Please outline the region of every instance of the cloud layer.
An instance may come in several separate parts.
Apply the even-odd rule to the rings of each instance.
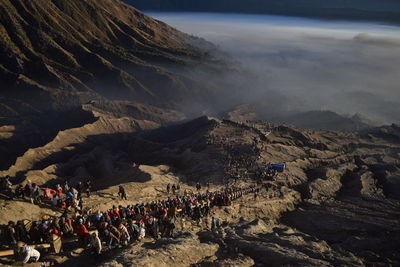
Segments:
[[[251,78],[245,77],[243,92],[247,93],[245,97],[269,101],[268,94],[281,95],[285,101],[278,104],[290,110],[331,110],[341,113],[349,114],[360,113],[382,123],[400,122],[400,26],[364,22],[326,21],[288,17],[259,15],[180,13],[149,13],[154,17],[170,24],[185,32],[202,37],[218,45],[220,49],[228,53],[251,73]]]

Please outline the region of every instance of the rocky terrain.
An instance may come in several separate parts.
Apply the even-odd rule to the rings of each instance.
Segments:
[[[396,265],[400,263],[400,256],[396,245],[400,240],[399,222],[400,176],[399,156],[400,148],[400,128],[395,125],[354,133],[308,130],[262,122],[241,122],[205,117],[167,127],[158,128],[154,122],[134,121],[121,124],[116,123],[129,119],[125,118],[115,119],[114,125],[103,124],[104,134],[96,138],[89,136],[91,125],[62,132],[51,142],[37,149],[34,158],[29,151],[19,158],[15,164],[2,174],[24,173],[26,177],[39,183],[55,184],[63,176],[73,183],[83,177],[92,177],[96,192],[86,203],[97,210],[108,207],[114,204],[126,204],[132,201],[149,201],[165,196],[165,184],[179,181],[190,191],[196,181],[211,182],[214,187],[236,182],[224,173],[229,164],[227,158],[234,160],[238,157],[255,163],[236,183],[254,183],[256,169],[272,162],[284,162],[288,168],[273,180],[265,179],[260,198],[255,202],[251,196],[228,207],[217,208],[214,215],[223,222],[219,233],[212,233],[203,225],[198,226],[189,222],[178,230],[177,237],[173,239],[147,240],[104,256],[101,261],[101,266],[188,266],[193,263],[202,266],[276,266],[287,265],[332,266]],[[82,265],[89,263],[84,251],[77,251],[72,254],[53,258],[60,263]],[[2,222],[6,222],[10,210],[18,211],[19,201],[3,201]],[[117,184],[125,184],[130,197],[129,202],[116,200]],[[14,217],[26,218],[26,213],[13,213]],[[108,132],[120,129],[123,135]],[[60,137],[69,132],[70,139]],[[147,131],[134,131],[135,126]],[[101,117],[95,124],[105,123]],[[138,167],[132,167],[132,162],[136,163]],[[64,140],[71,140],[69,146]]]
[[[91,179],[94,192],[90,198],[84,197],[85,206],[94,210],[108,209],[113,205],[147,202],[167,197],[166,184],[180,182],[183,190],[194,191],[195,182],[210,183],[213,190],[229,185],[257,185],[262,188],[259,198],[255,200],[251,194],[229,206],[215,208],[214,215],[222,223],[217,232],[211,232],[204,223],[180,222],[175,238],[147,239],[124,248],[104,252],[99,258],[92,258],[86,250],[66,244],[63,253],[45,255],[42,259],[66,266],[280,266],[284,265],[329,266],[400,266],[399,246],[400,240],[400,126],[394,125],[374,128],[361,117],[345,118],[331,112],[292,114],[285,118],[278,118],[273,114],[263,114],[249,105],[236,106],[229,101],[234,89],[223,95],[226,106],[216,105],[220,88],[196,72],[210,73],[217,77],[231,65],[211,54],[215,47],[205,41],[182,33],[159,21],[149,18],[134,8],[117,0],[39,0],[35,1],[3,0],[0,6],[0,88],[0,177],[10,176],[13,187],[30,182],[51,187],[66,180],[71,184]],[[37,220],[43,215],[60,215],[60,209],[44,204],[36,205],[22,199],[9,200],[0,192],[0,224],[22,219]],[[287,169],[274,177],[263,175],[261,171],[270,163],[285,163]],[[125,185],[129,200],[119,200],[117,194],[119,184]],[[216,117],[203,116],[193,119],[194,115],[211,109]],[[0,258],[0,264],[12,264],[11,258]],[[304,128],[289,126],[296,123]]]

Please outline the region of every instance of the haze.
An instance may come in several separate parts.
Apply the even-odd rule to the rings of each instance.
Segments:
[[[263,15],[215,14],[195,13],[149,13],[148,14],[173,26],[184,32],[201,37],[219,46],[220,50],[225,51],[252,74],[248,77],[244,77],[243,99],[267,101],[273,102],[269,96],[274,95],[274,104],[279,103],[280,107],[288,111],[330,110],[343,114],[361,114],[378,123],[399,123],[400,119],[400,92],[399,87],[400,67],[400,26],[386,25],[370,22],[327,21],[290,17]]]

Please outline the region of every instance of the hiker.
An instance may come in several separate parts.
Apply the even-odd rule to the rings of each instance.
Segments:
[[[98,232],[96,231],[92,233],[90,239],[90,243],[92,250],[96,255],[100,255],[101,253],[102,247],[102,243],[99,237],[98,236]]]
[[[27,183],[24,188],[24,192],[25,196],[29,197],[31,194],[32,189],[32,185],[31,180],[27,180]]]
[[[195,220],[196,221],[198,225],[200,225],[202,214],[200,205],[197,202],[196,205],[194,209],[193,210],[193,220]]]
[[[68,192],[70,189],[70,187],[67,180],[66,179],[63,185],[63,190],[64,192]]]
[[[211,229],[214,233],[216,231],[217,225],[217,221],[215,217],[213,216],[212,215],[211,224]]]
[[[176,190],[176,187],[174,183],[172,186],[172,194],[176,195],[175,194]]]
[[[31,203],[33,204],[37,203],[36,204],[40,202],[40,196],[39,187],[36,183],[32,183],[31,194],[30,193]]]
[[[88,199],[90,196],[90,194],[92,190],[92,185],[90,180],[89,179],[86,183],[86,192]]]
[[[66,216],[62,216],[60,219],[60,228],[64,235],[65,236],[72,236],[74,231],[72,224],[72,220],[70,219]]]
[[[120,240],[125,244],[123,245],[127,245],[130,241],[130,236],[128,231],[126,227],[121,222],[118,227],[118,229],[120,233]]]
[[[88,240],[90,236],[90,235],[86,227],[83,223],[83,219],[79,219],[77,224],[75,228],[75,232],[77,233],[79,240],[79,242],[85,246],[86,246]]]
[[[121,240],[121,234],[117,228],[111,224],[108,224],[107,229],[108,233],[109,231],[110,243],[108,245],[109,249],[115,242],[115,245],[119,245],[119,244]]]
[[[7,226],[5,230],[5,235],[7,243],[11,246],[11,247],[16,245],[17,243],[16,233],[14,227],[15,227],[15,223],[13,221],[9,221]]]
[[[170,184],[167,184],[167,192],[169,195],[170,191]]]
[[[63,191],[62,187],[58,184],[56,187],[56,194],[59,198],[60,197],[63,195]]]
[[[76,188],[79,194],[80,192],[80,194],[83,193],[84,187],[81,181],[79,181]]]
[[[124,188],[122,185],[119,185],[119,190],[118,195],[120,196],[121,200],[125,200],[123,199],[127,200],[127,196]]]
[[[140,224],[139,233],[138,239],[139,241],[142,240],[144,238],[146,234],[145,227],[143,223]]]
[[[18,246],[17,251],[17,255],[21,263],[25,264],[29,262],[38,262],[38,261],[40,257],[40,253],[35,249],[29,246],[22,244],[22,241]]]
[[[23,184],[20,184],[16,187],[14,196],[18,198],[23,198],[25,197],[24,188],[22,185]]]
[[[33,223],[32,221],[32,225],[29,231],[29,237],[31,241],[33,244],[37,244],[41,242],[41,236],[40,234],[38,222],[34,221]]]
[[[105,239],[106,243],[106,246],[109,248],[107,249],[111,249],[113,245],[119,244],[119,238],[113,233],[107,229],[105,229],[104,232]]]
[[[15,229],[17,240],[22,241],[26,243],[28,243],[29,239],[27,230],[23,221],[21,220],[19,221],[18,221],[15,227]]]
[[[83,210],[83,206],[84,202],[82,196],[80,196],[78,202],[79,211],[80,209],[82,211]]]
[[[258,191],[255,191],[254,196],[254,200],[257,200],[259,195]]]
[[[201,190],[201,186],[200,182],[197,182],[196,187],[197,191],[200,191]]]
[[[9,176],[7,176],[4,181],[4,186],[7,196],[8,194],[9,200],[13,200],[14,196],[14,193],[12,187],[12,183],[9,178]]]

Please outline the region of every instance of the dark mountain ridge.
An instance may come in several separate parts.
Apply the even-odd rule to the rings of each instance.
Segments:
[[[400,22],[400,2],[392,0],[385,0],[381,1],[375,0],[337,0],[333,1],[313,0],[252,0],[248,1],[232,0],[217,0],[213,1],[209,0],[199,1],[175,0],[125,0],[125,2],[133,5],[142,10],[167,11],[209,12],[253,13],[264,14],[276,14],[281,15],[310,17],[336,19],[363,20],[374,20],[383,21]]]

